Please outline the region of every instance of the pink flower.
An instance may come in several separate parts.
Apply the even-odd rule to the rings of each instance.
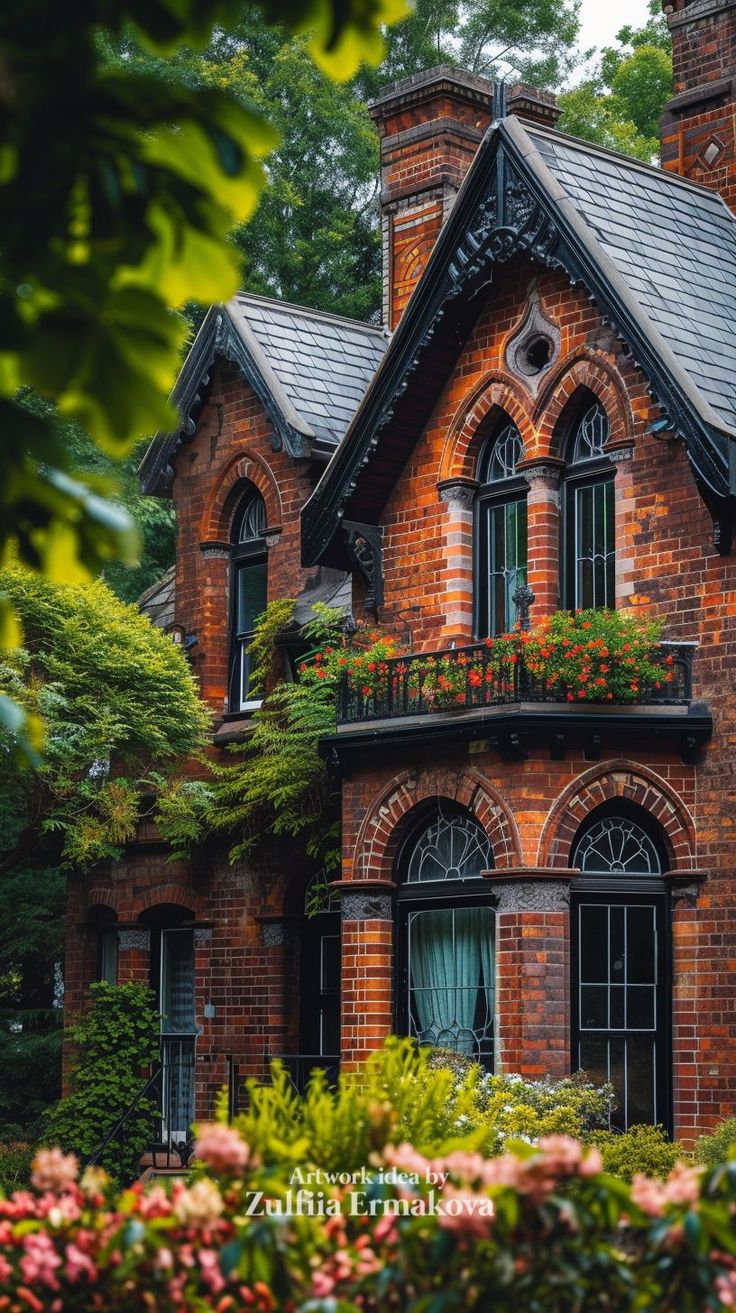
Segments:
[[[488,1196],[467,1190],[459,1190],[448,1184],[443,1190],[437,1213],[438,1226],[442,1229],[468,1236],[484,1239],[490,1235],[494,1219],[494,1205]]]
[[[316,1298],[326,1298],[331,1295],[335,1287],[335,1280],[324,1272],[318,1271],[313,1273],[312,1278],[312,1295]]]
[[[661,1216],[664,1210],[664,1193],[661,1183],[648,1178],[641,1174],[636,1174],[633,1179],[631,1187],[631,1200],[646,1214],[653,1217]]]
[[[79,1174],[79,1164],[74,1154],[66,1155],[58,1148],[39,1150],[32,1163],[32,1182],[35,1188],[40,1191],[48,1190],[60,1192],[76,1182]]]
[[[169,1216],[172,1211],[172,1204],[165,1190],[159,1184],[152,1187],[149,1191],[141,1196],[138,1205],[138,1212],[141,1217],[147,1220]]]
[[[0,1253],[0,1285],[8,1280],[13,1272],[11,1266],[4,1257]]]
[[[216,1174],[238,1174],[244,1171],[251,1158],[250,1148],[235,1130],[219,1123],[205,1123],[199,1127],[196,1148],[196,1157],[203,1162]]]
[[[204,1178],[197,1181],[188,1189],[184,1188],[175,1195],[173,1210],[177,1218],[186,1225],[207,1227],[216,1222],[223,1212],[223,1200],[217,1185],[212,1181]]]
[[[76,1282],[83,1276],[93,1281],[98,1277],[97,1269],[91,1258],[81,1250],[71,1241],[66,1247],[66,1271],[70,1282]]]
[[[700,1169],[681,1162],[675,1165],[664,1184],[664,1198],[668,1203],[694,1205],[700,1197]]]
[[[201,1249],[198,1256],[204,1282],[214,1294],[218,1294],[224,1289],[226,1284],[219,1266],[219,1256],[217,1251],[209,1249]]]
[[[23,1252],[19,1265],[24,1282],[31,1284],[36,1283],[44,1285],[53,1290],[59,1290],[59,1284],[55,1270],[60,1266],[62,1261],[48,1235],[42,1232],[26,1234],[22,1239]]]

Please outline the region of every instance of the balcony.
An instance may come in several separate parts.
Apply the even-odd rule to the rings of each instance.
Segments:
[[[534,747],[548,747],[553,758],[563,758],[570,747],[583,745],[587,760],[597,760],[603,742],[625,745],[641,741],[651,747],[678,751],[685,761],[694,761],[713,730],[708,706],[692,701],[692,670],[696,643],[662,643],[652,654],[652,660],[666,667],[668,677],[657,687],[643,685],[624,701],[580,701],[529,672],[521,662],[500,664],[486,644],[478,643],[466,647],[389,658],[367,686],[354,678],[344,679],[338,693],[337,732],[324,743],[334,762],[341,762],[361,751],[402,743],[470,741],[470,753],[492,749],[508,760],[523,760]]]

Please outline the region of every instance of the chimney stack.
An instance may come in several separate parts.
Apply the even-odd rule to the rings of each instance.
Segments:
[[[381,146],[381,181],[383,297],[383,322],[393,331],[425,267],[436,240],[479,145],[493,118],[494,83],[460,68],[440,66],[387,86],[370,106],[370,115],[377,124]],[[519,83],[508,91],[508,112],[535,124],[554,126],[560,113],[553,94]]]
[[[736,210],[736,0],[664,0],[663,7],[672,36],[673,50],[674,96],[665,107],[661,129],[663,167],[720,192],[729,206]]]
[[[385,88],[369,108],[372,119],[376,122],[381,140],[381,192],[383,271],[383,322],[394,329],[419,278],[454,199],[492,117],[492,83],[465,70],[442,66],[408,77]]]

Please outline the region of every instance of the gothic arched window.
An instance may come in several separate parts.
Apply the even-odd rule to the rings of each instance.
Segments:
[[[252,709],[260,705],[259,699],[253,697],[250,689],[251,665],[248,649],[254,637],[256,619],[263,613],[267,604],[267,551],[264,536],[266,525],[265,505],[261,494],[254,488],[250,488],[241,501],[233,521],[231,533],[231,632],[230,651],[229,710],[235,712]]]
[[[567,606],[571,611],[615,606],[615,560],[614,469],[604,450],[609,434],[609,420],[598,400],[592,399],[578,414],[567,440],[567,467],[565,473],[565,572],[563,592]]]
[[[517,615],[513,595],[518,585],[527,582],[527,483],[516,471],[525,453],[519,429],[509,420],[491,437],[481,453],[478,470],[479,483],[475,511],[476,635],[481,638],[503,633],[513,626]]]
[[[667,896],[662,878],[664,859],[660,840],[648,818],[610,804],[592,816],[582,829],[572,849],[571,865],[582,873],[573,881],[571,902],[573,1065],[584,1070],[595,1084],[612,1083],[618,1104],[611,1116],[611,1124],[623,1131],[633,1124],[668,1122],[670,1048],[669,929]]]
[[[440,806],[407,840],[399,859],[399,898],[401,967],[400,1025],[421,1042],[458,1051],[492,1067],[495,981],[494,912],[482,872],[494,866],[490,842],[478,822],[466,812],[452,811],[446,814]]]

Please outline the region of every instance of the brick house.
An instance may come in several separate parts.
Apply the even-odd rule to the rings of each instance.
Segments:
[[[550,703],[532,685],[448,712],[408,696],[398,668],[385,700],[344,697],[327,751],[342,791],[343,869],[326,910],[306,919],[304,898],[316,873],[302,854],[277,846],[234,868],[216,849],[176,864],[144,830],[121,864],[69,882],[67,1003],[74,1010],[92,978],[153,980],[159,989],[167,1043],[188,1057],[172,1117],[203,1110],[233,1072],[260,1071],[268,1054],[287,1054],[296,1066],[356,1060],[396,1029],[531,1076],[585,1069],[616,1084],[619,1125],[661,1120],[685,1140],[732,1112],[736,1096],[734,867],[736,599],[732,530],[736,505],[736,222],[727,206],[736,196],[736,1],[678,0],[666,7],[674,41],[676,88],[663,120],[663,170],[558,134],[554,98],[520,85],[504,103],[481,78],[441,68],[389,87],[371,109],[381,136],[385,322],[392,333],[247,295],[211,310],[176,385],[181,429],[155,439],[141,467],[144,490],[173,497],[179,522],[176,570],[143,603],[188,648],[204,694],[217,713],[216,747],[249,731],[247,636],[266,597],[299,596],[298,618],[318,599],[347,605],[419,653],[460,654],[530,615],[533,622],[562,608],[640,608],[662,621],[676,682],[627,706]]]

